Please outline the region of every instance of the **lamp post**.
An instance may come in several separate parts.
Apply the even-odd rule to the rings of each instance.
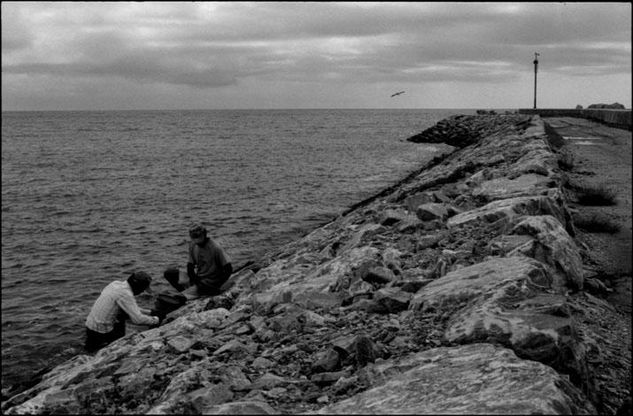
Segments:
[[[534,64],[534,109],[538,108],[537,107],[537,77],[538,59],[539,53],[535,53],[535,58],[533,62]]]

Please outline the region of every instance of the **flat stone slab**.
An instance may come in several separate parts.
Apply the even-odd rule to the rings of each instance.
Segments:
[[[552,181],[544,176],[532,173],[520,176],[514,179],[502,178],[498,178],[486,181],[480,184],[477,188],[473,190],[473,196],[482,198],[487,201],[491,201],[516,197],[537,195],[548,191],[549,186]]]
[[[440,308],[447,306],[454,306],[459,303],[466,303],[482,296],[488,296],[509,282],[516,282],[521,283],[525,282],[542,287],[544,290],[550,288],[552,280],[541,263],[533,259],[525,257],[509,257],[507,258],[494,258],[487,261],[453,271],[425,286],[416,293],[410,303],[409,309],[415,310],[420,309],[424,310]]]
[[[493,223],[502,220],[508,223],[520,216],[531,215],[551,215],[563,223],[565,223],[564,213],[555,198],[551,196],[526,196],[494,201],[473,210],[458,214],[448,219],[447,224],[448,228],[467,224],[474,221],[483,221],[489,223]]]
[[[411,356],[396,364],[388,363],[375,367],[376,372],[383,375],[377,382],[378,386],[345,400],[320,409],[317,414],[541,414],[594,414],[595,410],[578,389],[548,366],[532,361],[519,359],[511,350],[489,344],[472,344],[464,346],[436,348]]]

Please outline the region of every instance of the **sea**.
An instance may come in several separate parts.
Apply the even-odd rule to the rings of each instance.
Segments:
[[[2,112],[2,391],[25,385],[39,374],[82,352],[86,316],[103,287],[115,279],[122,280],[135,271],[144,270],[153,276],[154,293],[168,287],[161,277],[168,267],[186,267],[188,227],[200,222],[228,254],[236,268],[302,236],[337,217],[350,206],[399,181],[431,159],[439,151],[437,146],[411,143],[405,140],[453,114],[474,114],[476,110],[378,109],[294,109],[290,110],[208,110]],[[139,295],[139,306],[151,307],[152,295]]]

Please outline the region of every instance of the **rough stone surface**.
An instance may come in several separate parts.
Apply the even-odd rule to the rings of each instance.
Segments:
[[[206,415],[243,415],[266,414],[278,414],[278,411],[265,402],[259,401],[239,401],[213,406],[205,409],[201,414]]]
[[[426,203],[418,206],[416,210],[416,214],[419,219],[423,221],[429,221],[437,219],[442,220],[446,219],[449,214],[447,207],[443,204],[439,203]]]
[[[381,375],[378,386],[351,398],[320,409],[317,414],[390,414],[396,410],[404,414],[592,414],[596,410],[567,380],[548,367],[539,363],[519,359],[509,350],[488,344],[473,344],[461,347],[433,349],[420,353],[398,363],[374,369]]]
[[[466,304],[477,298],[485,297],[510,283],[515,283],[519,285],[529,284],[539,286],[548,289],[551,284],[551,279],[539,262],[523,257],[512,257],[508,258],[493,258],[487,261],[453,271],[427,285],[414,296],[411,302],[410,309],[420,309],[441,308],[447,305]]]
[[[575,289],[583,289],[583,268],[579,249],[562,225],[557,219],[549,215],[543,216],[528,216],[513,228],[512,233],[516,234],[533,236],[534,240],[513,250],[537,259],[543,263],[553,265],[556,270],[563,274],[566,280],[565,284]]]
[[[494,201],[488,204],[470,211],[464,212],[449,219],[446,224],[450,227],[454,227],[477,221],[492,223],[498,222],[504,224],[511,224],[517,217],[529,215],[551,215],[563,222],[565,221],[564,215],[561,208],[554,198],[548,196],[526,196]]]
[[[473,191],[473,196],[481,198],[486,201],[490,201],[517,197],[542,194],[547,192],[552,182],[545,177],[535,174],[525,174],[514,179],[502,178],[498,178],[483,182]]]

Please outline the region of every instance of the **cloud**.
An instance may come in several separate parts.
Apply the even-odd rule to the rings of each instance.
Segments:
[[[459,3],[233,2],[151,2],[91,3],[2,2],[3,85],[36,77],[70,84],[78,80],[108,80],[113,89],[126,87],[135,82],[148,88],[166,85],[209,91],[273,81],[281,86],[288,82],[380,85],[391,82],[410,83],[450,83],[495,84],[515,82],[533,71],[533,52],[540,52],[541,71],[573,77],[631,74],[631,5],[623,3]]]
[[[19,8],[11,7],[4,1],[1,5],[2,27],[2,46],[3,54],[7,51],[14,51],[27,48],[32,45],[33,35],[30,31],[26,22],[24,21],[23,14]]]

